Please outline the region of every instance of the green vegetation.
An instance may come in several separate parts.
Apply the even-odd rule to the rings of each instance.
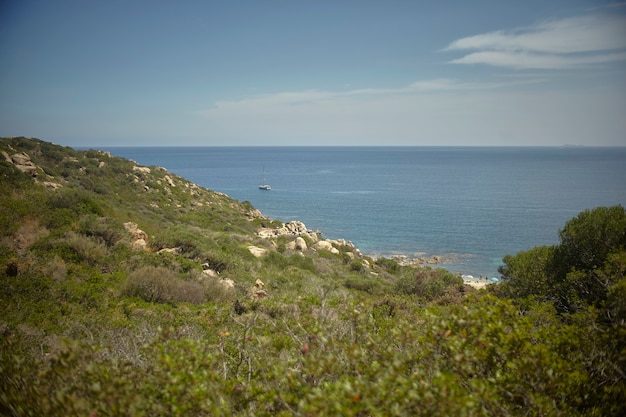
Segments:
[[[197,186],[158,167],[146,167],[93,150],[81,152],[33,139],[7,138],[0,142],[0,415],[15,416],[214,416],[345,416],[391,415],[396,416],[623,416],[626,409],[626,215],[622,206],[587,210],[565,224],[557,246],[536,248],[503,258],[502,283],[477,292],[446,270],[402,266],[390,259],[373,259],[356,254],[346,245],[316,250],[306,235],[307,250],[290,249],[293,237],[259,238],[258,227],[282,227],[279,221],[262,218],[252,206]],[[21,170],[11,156],[24,152],[32,165]],[[248,248],[253,246],[265,254],[254,256]]]

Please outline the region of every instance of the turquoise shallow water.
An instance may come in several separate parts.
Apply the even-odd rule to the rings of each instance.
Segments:
[[[447,260],[442,266],[452,271],[479,276],[498,276],[497,270],[503,256],[538,246],[558,243],[558,230],[582,210],[599,206],[626,205],[626,148],[423,147],[278,147],[125,147],[103,149],[145,165],[161,166],[207,188],[222,192],[242,201],[249,201],[266,215],[285,221],[301,220],[311,229],[320,229],[326,238],[344,238],[351,241],[364,253],[375,255],[442,256]],[[273,190],[267,192],[258,189],[263,171]]]

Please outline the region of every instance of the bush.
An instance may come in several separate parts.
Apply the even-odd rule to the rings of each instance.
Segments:
[[[148,302],[168,303],[187,302],[194,304],[198,304],[203,303],[206,299],[204,287],[199,282],[181,280],[174,271],[165,268],[148,266],[137,269],[130,274],[128,278],[128,282],[124,292],[128,296],[138,297]]]
[[[412,274],[403,276],[399,278],[395,285],[395,291],[400,294],[409,295],[416,295],[422,297],[427,300],[433,300],[445,295],[450,287],[454,286],[463,285],[463,279],[443,269],[422,268],[418,268]]]

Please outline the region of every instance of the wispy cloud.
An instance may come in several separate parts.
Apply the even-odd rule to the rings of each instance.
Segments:
[[[529,27],[508,31],[496,31],[458,39],[451,43],[444,51],[476,51],[449,62],[457,64],[481,64],[519,69],[553,69],[568,68],[621,61],[626,61],[626,17],[609,15],[592,15],[594,16],[574,17],[548,21]]]
[[[399,88],[366,88],[337,91],[311,90],[281,92],[256,95],[234,100],[225,100],[217,101],[213,109],[201,110],[201,114],[209,113],[216,109],[284,107],[299,107],[316,103],[327,103],[350,100],[364,100],[379,99],[389,96],[407,96],[471,90],[490,90],[523,84],[535,84],[543,81],[539,79],[535,79],[500,82],[466,82],[455,79],[441,78],[421,80]]]

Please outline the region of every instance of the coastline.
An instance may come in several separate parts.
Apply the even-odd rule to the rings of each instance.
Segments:
[[[297,238],[288,245],[291,250],[303,250],[308,248],[307,243],[302,238],[303,236],[308,238],[312,243],[311,248],[317,250],[322,249],[331,251],[333,253],[339,253],[338,247],[344,246],[350,249],[349,253],[353,259],[357,257],[367,256],[375,260],[388,257],[381,255],[371,255],[363,254],[352,242],[341,239],[322,239],[323,233],[319,230],[309,230],[304,223],[300,221],[289,221],[291,222],[282,223],[282,227],[269,227],[263,226],[257,231],[257,235],[262,238],[274,238],[282,236],[288,236]],[[402,266],[420,267],[425,266],[430,267],[442,265],[446,262],[446,258],[439,255],[433,255],[429,257],[411,257],[407,255],[394,254],[387,258],[393,260]],[[471,275],[464,275],[460,273],[449,271],[463,279],[465,284],[477,289],[485,288],[488,285],[496,283],[486,276],[477,278]],[[253,217],[271,220],[273,220],[263,215],[258,209],[251,213]],[[256,257],[261,255],[255,253],[259,248],[252,246],[248,248]],[[444,266],[439,267],[446,269]]]

